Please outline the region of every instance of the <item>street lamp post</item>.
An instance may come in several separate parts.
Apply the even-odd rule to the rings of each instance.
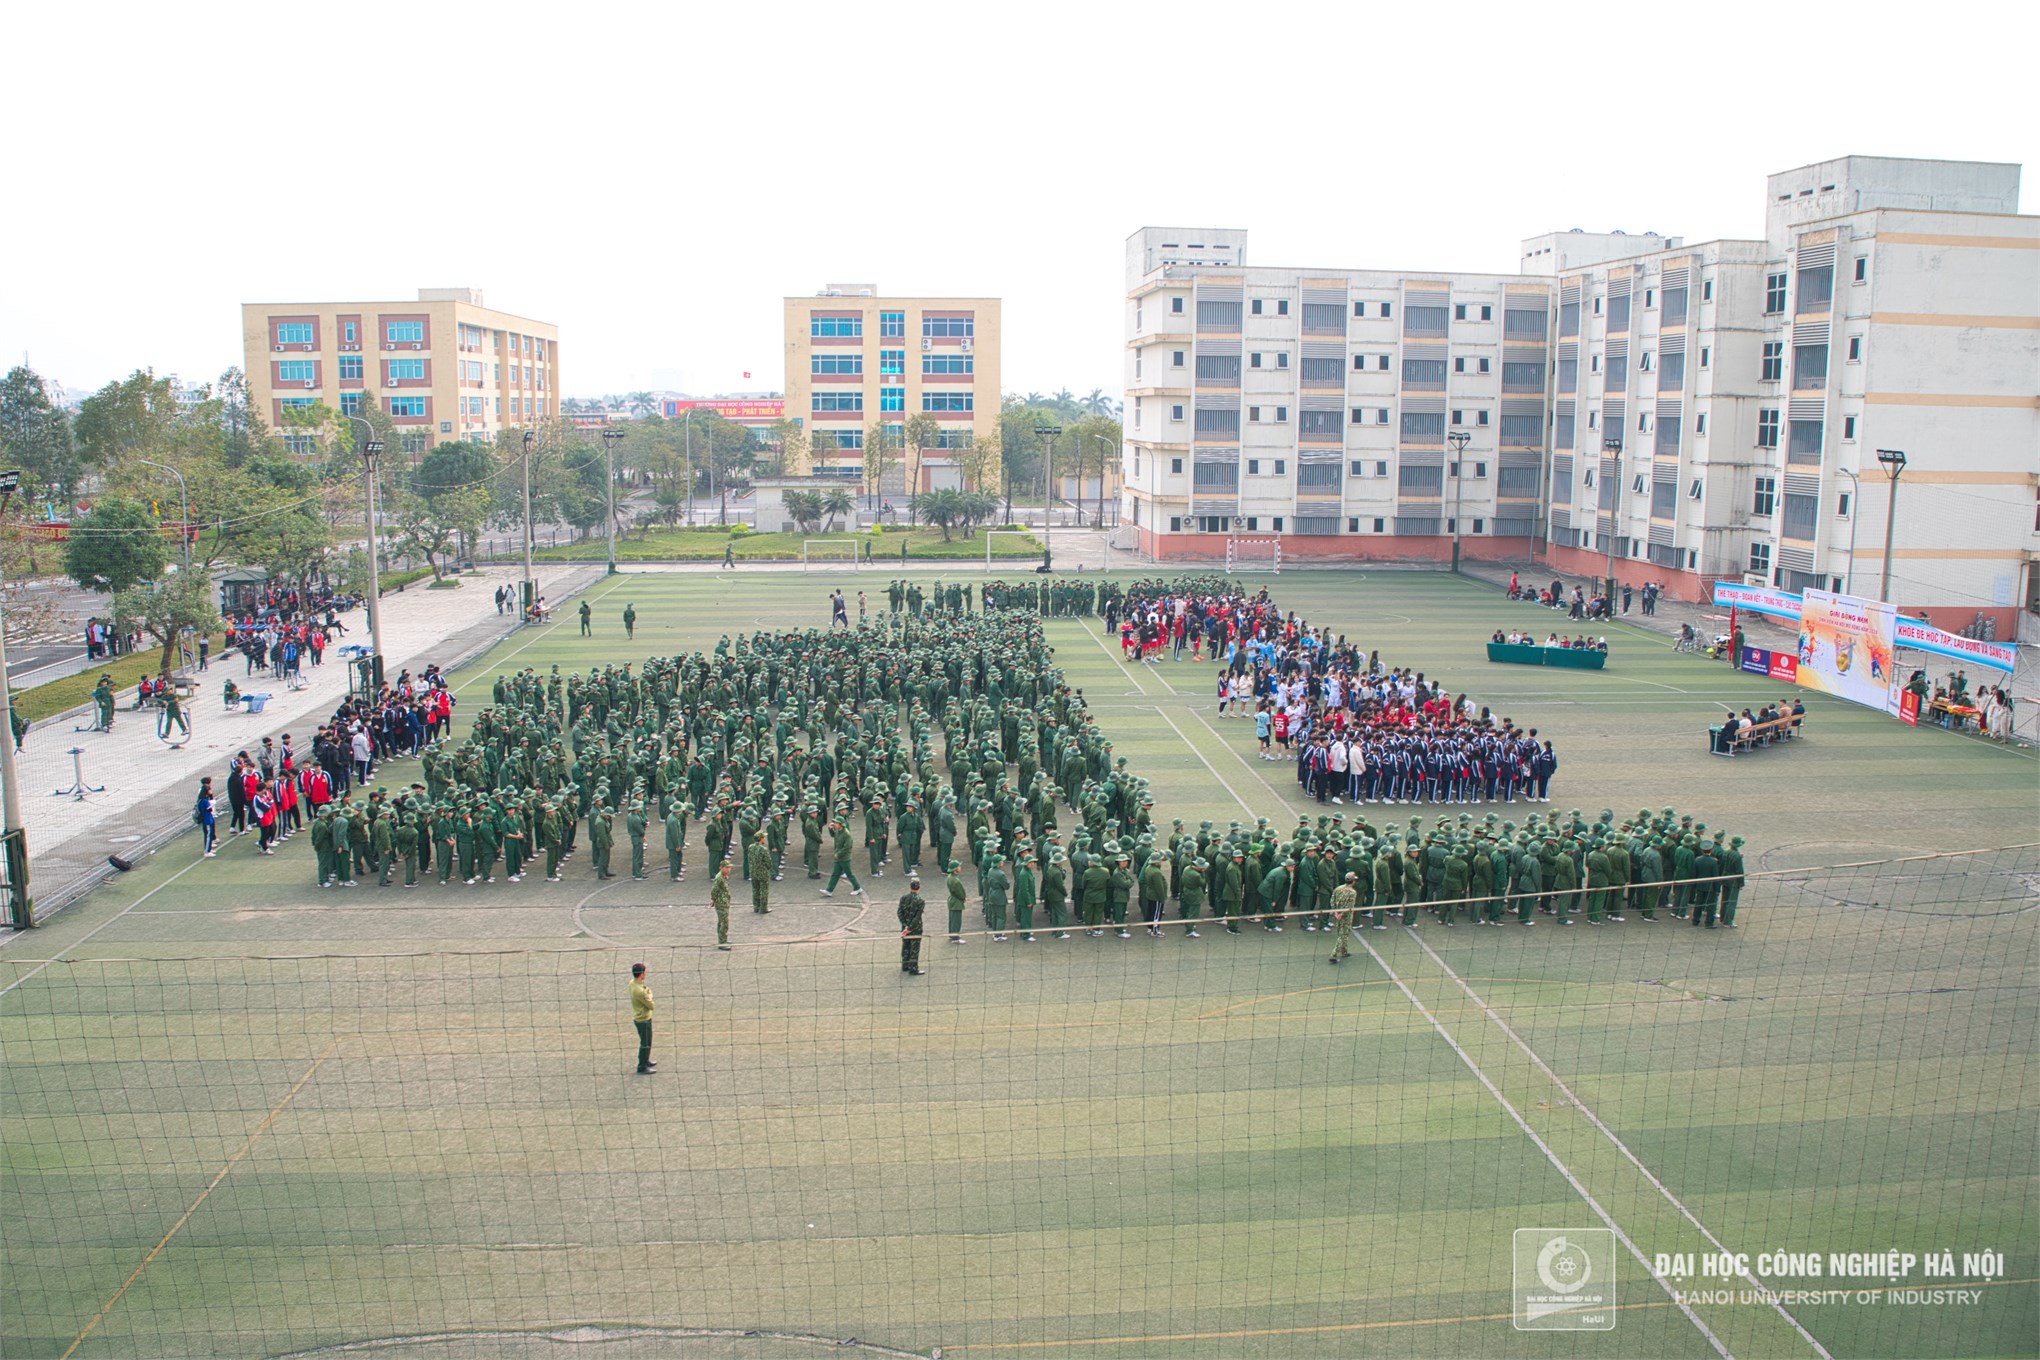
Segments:
[[[1452,515],[1451,571],[1455,574],[1459,573],[1461,551],[1460,532],[1458,527],[1463,456],[1471,437],[1470,433],[1464,430],[1453,430],[1446,435],[1453,454],[1452,472],[1454,493]]]
[[[5,853],[12,899],[13,923],[18,929],[34,925],[31,897],[29,893],[29,873],[11,720],[11,693],[7,672],[4,613],[0,613],[0,713],[10,721],[9,729],[0,732],[0,800],[4,800]],[[0,471],[0,517],[4,517],[7,505],[20,483],[20,470]]]
[[[189,532],[190,528],[188,490],[184,475],[176,468],[134,454],[134,461],[171,473],[179,481],[183,510],[180,536],[183,546],[183,568],[188,572],[191,565]]]
[[[1610,494],[1610,521],[1607,536],[1607,580],[1605,598],[1612,615],[1615,594],[1615,553],[1616,531],[1619,525],[1622,474],[1621,461],[1623,442],[1619,437],[1605,437],[1603,443],[1603,451],[1611,456],[1614,464]]]
[[[523,571],[521,611],[525,620],[530,621],[535,598],[532,561],[533,553],[533,536],[530,469],[536,436],[533,430],[526,428],[522,433],[522,473]]]
[[[368,575],[367,608],[371,638],[372,657],[369,683],[371,691],[380,682],[383,663],[383,644],[379,598],[379,560],[377,494],[377,460],[386,448],[366,420],[358,416],[349,416],[350,421],[367,429],[368,435],[361,447],[365,465],[368,542]]]
[[[1890,595],[1896,498],[1899,479],[1908,462],[1906,452],[1894,449],[1877,449],[1876,456],[1891,483],[1887,511],[1887,522],[1880,588],[1880,602],[1889,602]]]
[[[694,503],[694,485],[692,476],[691,453],[691,419],[693,407],[689,407],[683,417],[683,444],[684,466],[687,483],[686,512],[688,524],[691,528],[695,521]]]
[[[617,573],[615,545],[614,467],[612,453],[613,441],[625,438],[625,432],[619,429],[606,428],[601,432],[605,454],[607,524],[607,574],[613,575]]]
[[[1857,538],[1856,530],[1860,509],[1860,484],[1858,475],[1853,469],[1837,468],[1838,473],[1849,478],[1852,486],[1850,501],[1849,527],[1848,567],[1844,579],[1843,594],[1853,594],[1853,572]]]
[[[1062,432],[1061,427],[1050,425],[1036,425],[1034,432],[1045,439],[1045,452],[1044,535],[1044,565],[1052,566],[1052,514],[1054,495],[1053,464],[1053,442]],[[1081,498],[1081,457],[1080,453],[1078,475],[1078,493]],[[1079,501],[1080,517],[1081,523],[1081,501]]]

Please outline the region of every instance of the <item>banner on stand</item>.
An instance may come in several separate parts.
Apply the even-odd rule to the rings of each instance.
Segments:
[[[1898,713],[1893,668],[1896,609],[1889,604],[1809,588],[1801,598],[1796,680],[1800,685],[1894,714]]]
[[[2016,669],[2016,645],[1977,640],[1950,633],[1917,620],[1901,618],[1896,621],[1894,638],[1897,645],[2007,672]]]

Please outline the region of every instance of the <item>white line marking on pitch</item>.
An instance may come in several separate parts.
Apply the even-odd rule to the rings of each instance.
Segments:
[[[1524,1117],[1376,950],[1371,942],[1362,938],[1360,943],[1388,977],[1530,1139],[1582,1199],[1623,1244],[1724,1360],[1734,1360],[1730,1351],[1664,1278],[1659,1276],[1642,1250],[1531,1126]],[[1420,944],[1424,942],[1412,932],[1405,932]]]
[[[0,996],[4,996],[58,962],[63,961],[66,954],[81,947],[100,933],[113,925],[158,892],[204,862],[200,857],[194,860],[111,917],[47,960],[43,962],[0,990]],[[25,938],[29,932],[17,932],[16,939]]]
[[[1411,938],[1450,980],[1457,985],[1491,1022],[1497,1025],[1570,1102],[1714,1248],[1725,1256],[1728,1249],[1585,1103],[1498,1013],[1435,952],[1427,941],[1411,932]],[[1795,1317],[1773,1298],[1769,1304],[1823,1360],[1831,1360],[1830,1354]],[[1766,1287],[1745,1270],[1741,1277],[1754,1289],[1766,1293]]]
[[[1160,706],[1156,705],[1152,710],[1166,722],[1183,742],[1198,758],[1250,817],[1254,816],[1252,809],[1230,784],[1221,777],[1217,770],[1198,748],[1194,746],[1183,732]]]

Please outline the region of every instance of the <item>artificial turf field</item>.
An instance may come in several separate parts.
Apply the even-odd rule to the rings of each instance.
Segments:
[[[1562,760],[1549,810],[1675,806],[1750,842],[1739,931],[1660,925],[1373,931],[1340,969],[1308,932],[944,945],[933,909],[924,978],[897,970],[894,869],[862,900],[818,897],[793,860],[765,918],[736,893],[732,954],[716,953],[697,823],[687,881],[595,882],[581,852],[561,882],[316,892],[304,837],[261,859],[247,837],[205,862],[187,838],[0,954],[1,1357],[269,1355],[383,1340],[395,1356],[780,1356],[856,1339],[855,1352],[1004,1356],[2014,1356],[2038,1351],[2040,858],[2034,850],[1821,869],[2035,841],[2035,761],[1811,694],[1803,740],[1732,762],[1705,754],[1707,718],[1781,688],[1672,651],[1667,639],[1615,625],[1605,673],[1488,665],[1481,645],[1496,626],[1555,627],[1554,616],[1466,580],[1404,573],[1292,572],[1252,583],[1553,737]],[[1050,624],[1058,660],[1168,818],[1291,822],[1304,805],[1287,766],[1256,761],[1249,723],[1215,718],[1209,665],[1127,669],[1091,621]],[[470,716],[503,668],[577,668],[711,645],[721,632],[823,623],[832,586],[884,603],[885,574],[631,574],[595,585],[596,637],[565,623],[513,639],[455,678]],[[1741,1278],[1679,1281],[1714,1297],[1676,1302],[1638,1264],[1637,1253],[1950,1251],[1974,1297],[1931,1303],[1857,1291],[1951,1279],[1762,1277],[1761,1284],[1834,1293],[1770,1307]],[[1612,1331],[1526,1333],[1511,1326],[1512,1231],[1612,1225],[1620,1229]],[[624,987],[632,960],[652,967],[661,1075],[635,1077]],[[1987,1284],[1962,1259],[1989,1250],[2005,1259]],[[616,617],[630,600],[641,617],[630,648]]]

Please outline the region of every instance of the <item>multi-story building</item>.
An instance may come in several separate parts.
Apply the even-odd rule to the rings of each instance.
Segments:
[[[1600,237],[1567,259],[1570,234],[1526,240],[1523,266],[1557,278],[1560,309],[1550,495],[1550,559],[1562,573],[1605,574],[1611,535],[1618,576],[1662,580],[1678,595],[1701,597],[1713,579],[1745,577],[1793,590],[1816,587],[1883,596],[1884,530],[1893,495],[1889,451],[1902,453],[1888,598],[1958,630],[1982,617],[2010,637],[2016,606],[2036,601],[2036,494],[2040,494],[2040,218],[2018,216],[2018,166],[1849,156],[1769,177],[1765,239],[1673,248]]]
[[[2040,601],[2034,561],[2040,554],[2040,218],[2017,216],[2018,167],[1851,157],[1771,176],[1766,239],[1685,244],[1677,237],[1566,232],[1525,239],[1519,276],[1248,268],[1245,232],[1147,228],[1128,240],[1126,513],[1159,555],[1220,555],[1225,532],[1280,533],[1291,556],[1413,558],[1545,556],[1557,575],[1600,576],[1612,568],[1625,581],[1659,580],[1676,595],[1703,599],[1719,577],[1880,594],[1885,514],[1892,492],[1875,451],[1903,450],[1890,597],[1959,629],[1981,613],[2007,637],[2018,605]]]
[[[933,444],[912,452],[889,472],[884,491],[905,491],[909,479],[918,476],[921,489],[953,484],[972,461],[962,453],[981,441],[993,448],[1000,407],[1000,300],[993,298],[912,298],[879,296],[872,284],[831,285],[812,297],[785,298],[785,414],[803,422],[809,445],[807,465],[788,468],[789,473],[856,476],[863,472],[865,439],[872,425],[884,424],[891,439],[902,439],[907,418],[925,412],[940,428]],[[977,470],[982,480],[996,486],[998,463],[993,457]]]
[[[370,393],[404,435],[406,450],[416,453],[444,440],[491,441],[500,430],[559,416],[561,395],[557,327],[484,307],[479,289],[419,289],[417,302],[243,304],[245,366],[251,404],[290,442],[297,438],[284,428],[286,410],[319,402],[350,416]]]
[[[1286,554],[1309,557],[1450,557],[1456,547],[1475,542],[1481,556],[1526,555],[1536,532],[1545,435],[1553,287],[1548,279],[1508,275],[1249,266],[1243,230],[1144,228],[1128,241],[1125,500],[1123,519],[1157,555],[1221,555],[1228,534],[1282,535]]]

